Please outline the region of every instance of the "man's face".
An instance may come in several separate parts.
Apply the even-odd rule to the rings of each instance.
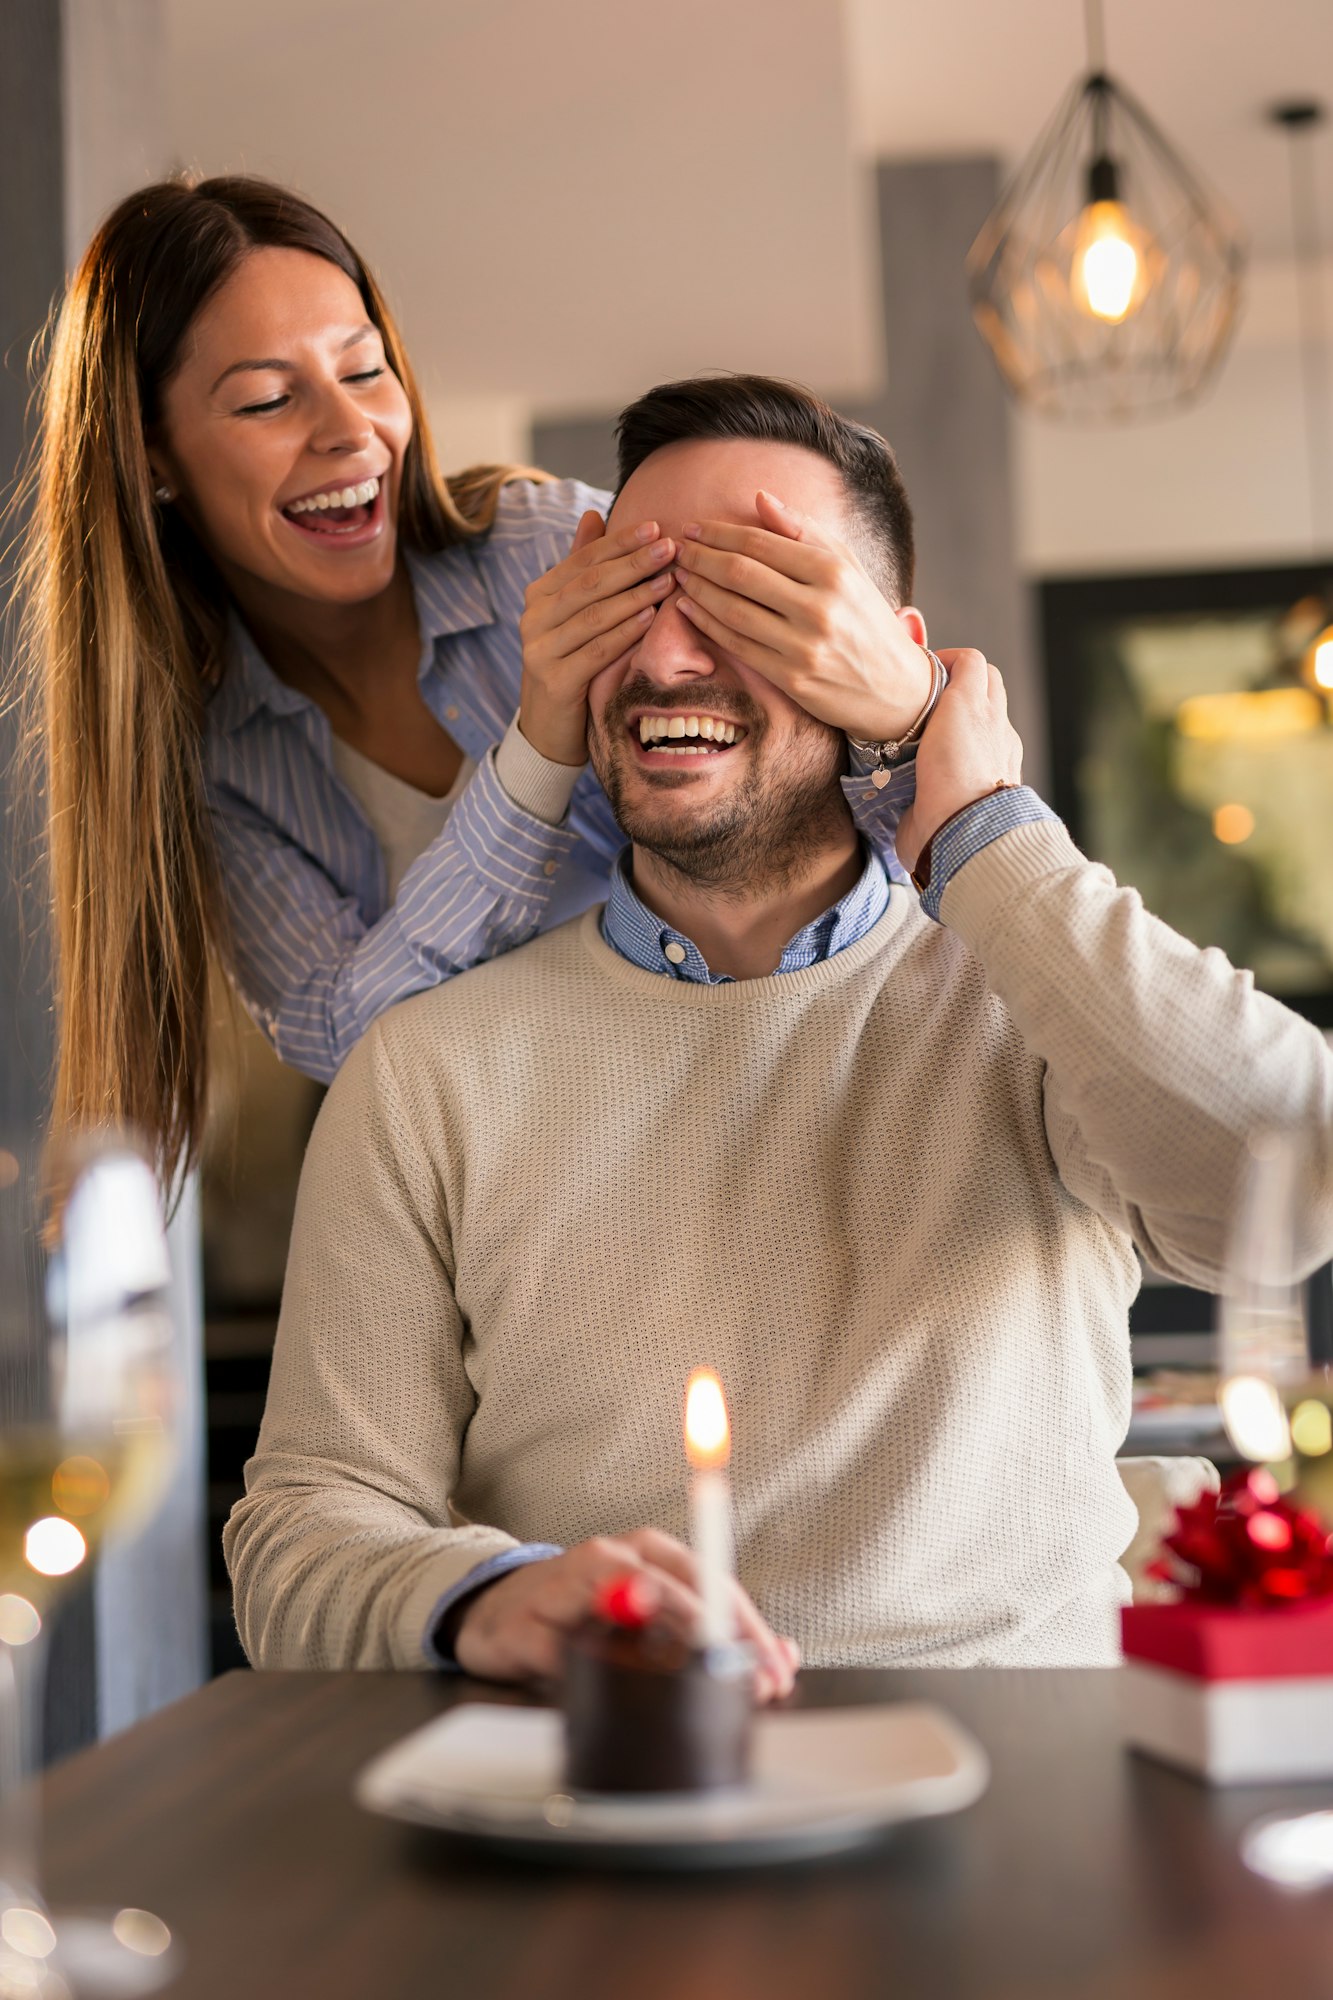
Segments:
[[[704,636],[680,610],[677,592],[659,607],[647,635],[635,651],[599,675],[589,689],[591,760],[623,830],[635,844],[667,861],[692,880],[737,887],[791,872],[818,847],[831,826],[843,831],[848,816],[839,781],[846,753],[842,735],[810,715],[780,689]],[[742,441],[690,440],[654,452],[630,477],[611,511],[611,528],[655,519],[664,535],[679,539],[684,525],[711,519],[758,527],[754,496],[761,487],[839,538],[848,537],[847,503],[840,474],[826,460],[799,447]]]

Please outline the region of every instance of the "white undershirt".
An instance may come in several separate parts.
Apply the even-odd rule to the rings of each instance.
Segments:
[[[477,767],[473,759],[465,756],[447,795],[434,797],[395,776],[335,735],[332,739],[332,757],[337,775],[355,796],[378,839],[386,865],[389,901],[395,900],[404,873],[440,833],[453,806]]]

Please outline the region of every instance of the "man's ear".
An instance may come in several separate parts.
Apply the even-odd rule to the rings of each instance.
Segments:
[[[915,606],[905,606],[895,609],[895,615],[905,626],[914,643],[923,649],[927,647],[927,629],[923,616]]]

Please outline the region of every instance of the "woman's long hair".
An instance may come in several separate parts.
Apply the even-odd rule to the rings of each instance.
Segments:
[[[320,211],[287,189],[250,177],[156,182],[118,204],[87,248],[56,320],[40,394],[41,426],[18,506],[29,511],[19,571],[20,651],[29,702],[26,739],[42,779],[53,909],[57,1014],[54,1130],[109,1123],[137,1130],[154,1149],[169,1188],[199,1155],[208,1089],[209,961],[227,962],[227,925],[203,784],[202,723],[205,697],[224,671],[227,593],[209,558],[176,509],[157,508],[146,446],[186,333],[202,306],[256,247],[298,249],[327,259],[354,281],[412,409],[413,431],[403,466],[398,527],[405,544],[432,553],[486,532],[507,479],[544,476],[522,467],[482,467],[442,481],[420,398],[398,331],[370,271],[344,236]]]

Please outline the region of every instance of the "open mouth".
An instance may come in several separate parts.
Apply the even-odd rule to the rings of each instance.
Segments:
[[[281,509],[282,517],[295,531],[327,548],[359,546],[379,533],[383,526],[387,501],[387,480],[382,477],[372,477],[339,487],[334,486],[299,498]]]
[[[635,746],[638,760],[651,768],[697,768],[705,761],[715,761],[731,754],[749,734],[744,725],[710,713],[677,713],[642,713],[628,724],[630,737]]]

